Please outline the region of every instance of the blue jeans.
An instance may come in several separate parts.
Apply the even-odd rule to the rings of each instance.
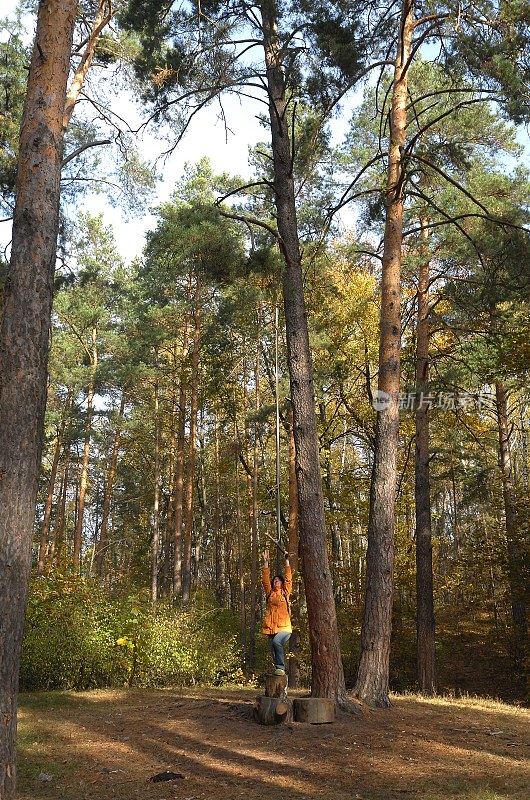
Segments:
[[[285,669],[285,660],[284,647],[291,635],[291,633],[286,631],[280,631],[280,632],[268,635],[269,645],[274,661],[275,667],[281,669]]]

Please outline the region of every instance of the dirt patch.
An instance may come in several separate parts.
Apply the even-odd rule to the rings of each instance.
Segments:
[[[316,726],[297,724],[272,728],[255,725],[251,713],[256,690],[240,689],[184,690],[156,691],[104,691],[22,695],[20,705],[19,800],[136,800],[219,800],[292,798],[296,800],[395,800],[399,798],[421,798],[425,800],[528,800],[530,783],[529,711],[486,701],[452,700],[422,700],[415,697],[396,696],[390,709],[365,712],[362,717],[341,716],[334,725]],[[152,782],[151,777],[169,771],[180,776],[170,781]]]

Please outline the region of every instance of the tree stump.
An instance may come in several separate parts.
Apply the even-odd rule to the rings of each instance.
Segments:
[[[265,696],[272,698],[285,698],[287,695],[287,690],[288,680],[287,675],[273,675],[265,675]]]
[[[257,723],[264,725],[276,725],[292,721],[293,716],[292,701],[284,697],[276,697],[260,696],[256,698],[256,705],[254,709],[254,718]]]
[[[333,723],[335,719],[335,705],[334,701],[326,698],[316,698],[308,697],[306,698],[296,698],[294,701],[294,721],[306,723],[315,724]]]

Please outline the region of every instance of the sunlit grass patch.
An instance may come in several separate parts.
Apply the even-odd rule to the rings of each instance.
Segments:
[[[409,692],[391,693],[391,698],[393,701],[406,700],[410,700],[434,706],[447,706],[463,708],[469,708],[503,714],[518,716],[530,715],[530,711],[521,706],[504,702],[499,699],[470,694],[461,694],[457,695],[447,692],[432,696],[423,695],[419,693]]]
[[[80,694],[74,691],[48,691],[44,692],[27,692],[19,694],[19,709],[23,715],[24,709],[39,710],[54,709],[66,707],[72,707],[78,705],[80,700]]]

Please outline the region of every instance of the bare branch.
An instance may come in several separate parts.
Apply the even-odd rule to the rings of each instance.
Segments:
[[[275,239],[280,247],[281,247],[283,243],[278,231],[266,223],[256,218],[227,212],[221,209],[219,211],[221,216],[241,222],[247,225],[255,225],[268,231]]]
[[[424,164],[432,169],[461,192],[476,205],[484,211],[486,215],[490,216],[488,209],[457,181],[450,176],[444,171],[425,158],[413,153],[409,153],[408,158],[414,159]]]
[[[252,182],[239,187],[216,199],[215,204],[218,205],[231,196],[242,191],[244,191],[249,188],[262,185],[266,185],[273,189],[273,185],[269,180],[264,179],[259,181]]]
[[[87,143],[79,147],[75,150],[70,153],[62,160],[61,167],[63,167],[83,152],[90,148],[103,145],[110,144],[113,142],[109,139],[104,139]]]

